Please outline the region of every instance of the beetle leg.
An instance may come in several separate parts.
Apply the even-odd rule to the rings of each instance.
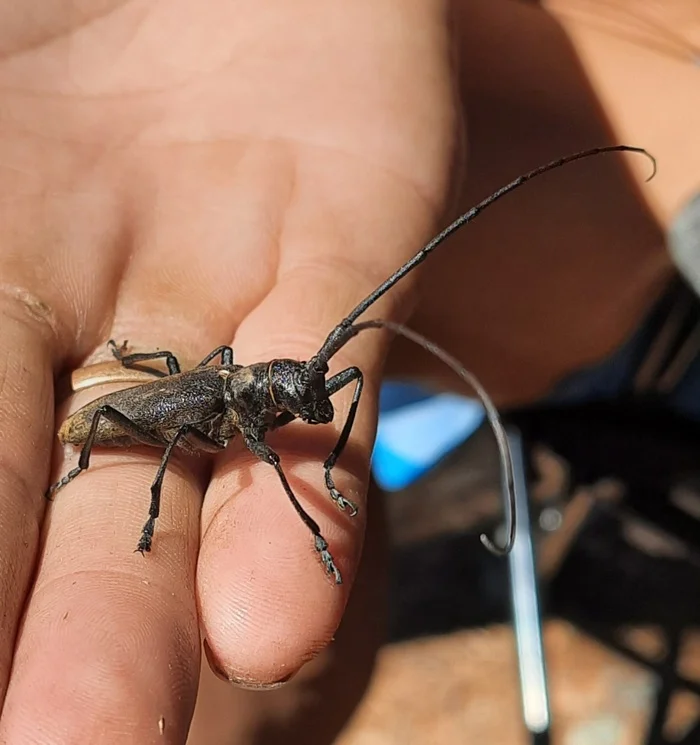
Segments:
[[[279,456],[268,444],[244,435],[246,445],[251,452],[264,462],[274,467],[285,491],[300,518],[313,534],[316,548],[327,573],[334,576],[336,584],[342,584],[342,577],[334,562],[333,558],[328,549],[328,544],[321,534],[319,526],[306,512],[295,496],[282,469]]]
[[[357,381],[357,383],[347,418],[335,447],[324,463],[325,483],[331,498],[342,511],[349,510],[350,516],[355,516],[358,510],[357,505],[342,495],[336,488],[331,472],[347,443],[356,415],[363,386],[363,374],[357,367],[351,367],[330,378],[326,383],[326,390],[329,396],[334,394],[353,381]],[[281,412],[275,419],[270,429],[275,430],[288,424],[295,419],[294,415],[288,412]]]
[[[221,355],[221,361],[223,365],[232,365],[234,360],[233,349],[229,346],[223,345],[218,347],[206,356],[196,367],[203,367],[213,360],[216,356]]]
[[[165,359],[168,369],[169,375],[174,375],[181,372],[179,363],[175,355],[168,351],[160,351],[149,353],[144,353],[124,354],[126,347],[126,342],[119,347],[113,340],[109,340],[108,344],[115,358],[125,367],[129,368],[138,363],[158,359]],[[153,370],[154,374],[158,375],[159,371]]]
[[[350,516],[355,516],[358,510],[357,505],[342,495],[336,488],[331,472],[346,445],[354,423],[363,387],[363,376],[358,367],[351,367],[337,374],[327,381],[326,387],[330,396],[355,380],[356,385],[348,414],[337,443],[323,465],[325,473],[325,483],[331,498],[342,511],[349,510]]]
[[[151,500],[149,508],[149,517],[142,530],[142,534],[135,552],[150,552],[155,526],[155,522],[159,515],[162,488],[164,476],[171,456],[180,439],[191,434],[196,433],[209,440],[206,436],[196,430],[196,424],[185,424],[180,427],[167,445],[162,457],[156,476],[151,486]]]
[[[89,432],[81,451],[77,468],[73,469],[66,475],[48,489],[45,496],[50,500],[52,495],[73,480],[83,471],[88,469],[91,453],[97,433],[100,421],[103,417],[117,425],[129,436],[135,441],[147,445],[156,446],[164,444],[140,428],[126,416],[111,406],[106,405],[97,409],[94,413]]]

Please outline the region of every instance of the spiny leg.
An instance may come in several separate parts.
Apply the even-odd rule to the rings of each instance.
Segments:
[[[169,375],[179,374],[181,371],[179,363],[176,357],[170,351],[160,351],[149,353],[143,353],[123,354],[126,349],[127,341],[118,347],[114,340],[109,340],[108,344],[115,358],[125,367],[132,368],[140,362],[143,362],[158,359],[165,359],[168,369]],[[152,371],[156,374],[161,371]]]
[[[142,530],[142,534],[135,552],[150,552],[155,525],[155,521],[159,515],[162,488],[164,476],[170,458],[180,439],[189,433],[196,431],[194,424],[185,424],[179,428],[165,449],[155,478],[151,486],[151,500],[149,508],[149,517]]]
[[[251,452],[264,462],[274,467],[288,497],[299,516],[314,536],[315,547],[328,574],[333,574],[336,584],[342,584],[342,577],[334,562],[333,558],[328,549],[328,544],[321,534],[319,526],[306,512],[295,496],[281,467],[279,455],[265,443],[245,436],[246,445]]]
[[[233,365],[233,349],[229,346],[223,345],[218,347],[206,356],[196,367],[203,367],[213,360],[216,356],[221,355],[221,361],[223,365]]]
[[[76,478],[81,472],[88,469],[91,453],[97,434],[100,420],[104,418],[119,426],[127,436],[131,437],[135,441],[147,445],[163,445],[160,441],[141,429],[123,414],[111,406],[105,405],[95,410],[88,435],[82,448],[79,459],[78,466],[72,470],[47,490],[45,497],[50,500],[52,495]]]
[[[342,511],[349,509],[350,516],[355,516],[358,511],[356,504],[342,495],[336,488],[331,472],[346,445],[354,423],[363,387],[363,376],[358,367],[350,367],[334,376],[325,385],[330,396],[349,384],[353,381],[357,381],[349,411],[337,443],[324,463],[325,479],[326,486],[332,499]]]

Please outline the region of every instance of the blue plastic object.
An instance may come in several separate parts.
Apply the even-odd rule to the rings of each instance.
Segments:
[[[449,394],[434,395],[422,388],[403,384],[388,383],[383,386],[380,397],[380,413],[377,437],[373,454],[372,467],[374,478],[382,488],[389,491],[402,489],[433,468],[443,457],[470,437],[484,420],[484,410],[479,402],[465,397]]]

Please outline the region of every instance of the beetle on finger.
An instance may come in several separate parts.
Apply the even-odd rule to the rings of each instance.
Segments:
[[[329,362],[337,352],[362,331],[374,328],[385,328],[408,337],[443,360],[476,389],[483,402],[499,446],[508,500],[509,530],[505,547],[496,547],[483,535],[484,544],[498,554],[511,550],[515,534],[515,520],[512,466],[507,442],[496,411],[482,387],[457,361],[431,342],[399,324],[378,320],[358,322],[358,318],[393,286],[425,260],[440,244],[497,200],[533,178],[574,161],[604,153],[626,151],[644,154],[656,165],[651,155],[641,148],[619,145],[591,149],[558,159],[518,177],[456,219],[362,301],[330,333],[318,352],[309,360],[275,359],[246,366],[235,364],[232,347],[222,345],[211,352],[196,367],[182,372],[178,359],[169,351],[129,354],[125,346],[109,342],[113,355],[126,370],[137,370],[147,362],[164,359],[168,374],[153,370],[154,380],[100,397],[68,417],[58,431],[59,441],[81,447],[78,465],[47,490],[49,498],[89,467],[93,446],[125,447],[137,444],[163,448],[163,455],[151,489],[150,508],[136,550],[143,554],[151,550],[166,468],[174,451],[219,453],[238,435],[252,454],[275,469],[283,489],[298,515],[312,535],[323,567],[338,585],[343,579],[319,526],[300,503],[287,480],[279,455],[266,441],[267,434],[298,418],[309,424],[329,424],[335,416],[331,396],[353,383],[354,389],[348,413],[334,448],[323,464],[325,486],[333,503],[351,517],[357,514],[357,506],[337,490],[332,471],[347,444],[354,423],[363,388],[363,373],[354,365],[329,377]]]

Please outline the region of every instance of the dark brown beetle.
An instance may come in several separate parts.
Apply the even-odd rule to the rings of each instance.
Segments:
[[[362,371],[352,366],[327,379],[329,360],[352,338],[368,328],[385,328],[408,337],[442,359],[477,390],[486,408],[500,448],[509,502],[509,536],[505,548],[497,548],[484,535],[481,540],[495,553],[509,552],[514,538],[513,477],[509,449],[495,409],[477,381],[449,355],[423,337],[398,324],[377,320],[356,324],[358,317],[427,257],[438,245],[494,202],[532,178],[576,160],[608,152],[627,151],[645,154],[655,166],[654,158],[641,148],[620,145],[586,150],[549,163],[520,176],[455,220],[368,296],[333,329],[317,354],[309,361],[281,359],[245,366],[234,364],[232,347],[219,346],[193,369],[183,372],[176,357],[167,351],[126,355],[126,347],[110,342],[113,354],[127,369],[152,360],[165,359],[169,374],[153,370],[156,380],[98,398],[69,417],[57,433],[61,442],[82,446],[78,465],[48,490],[47,498],[74,479],[77,475],[88,468],[93,445],[123,447],[138,444],[165,448],[152,488],[149,514],[136,550],[142,553],[150,551],[159,508],[162,483],[169,459],[176,447],[189,452],[203,451],[213,453],[223,450],[234,435],[240,435],[249,451],[274,468],[293,507],[314,536],[315,547],[327,572],[339,583],[343,581],[317,523],[304,510],[291,489],[275,451],[264,441],[267,433],[298,418],[310,424],[325,424],[333,421],[334,411],[330,397],[352,382],[356,383],[349,412],[338,441],[323,465],[326,487],[334,504],[354,517],[358,508],[337,490],[331,473],[348,440],[353,425],[363,386]],[[219,356],[221,364],[209,365]]]

